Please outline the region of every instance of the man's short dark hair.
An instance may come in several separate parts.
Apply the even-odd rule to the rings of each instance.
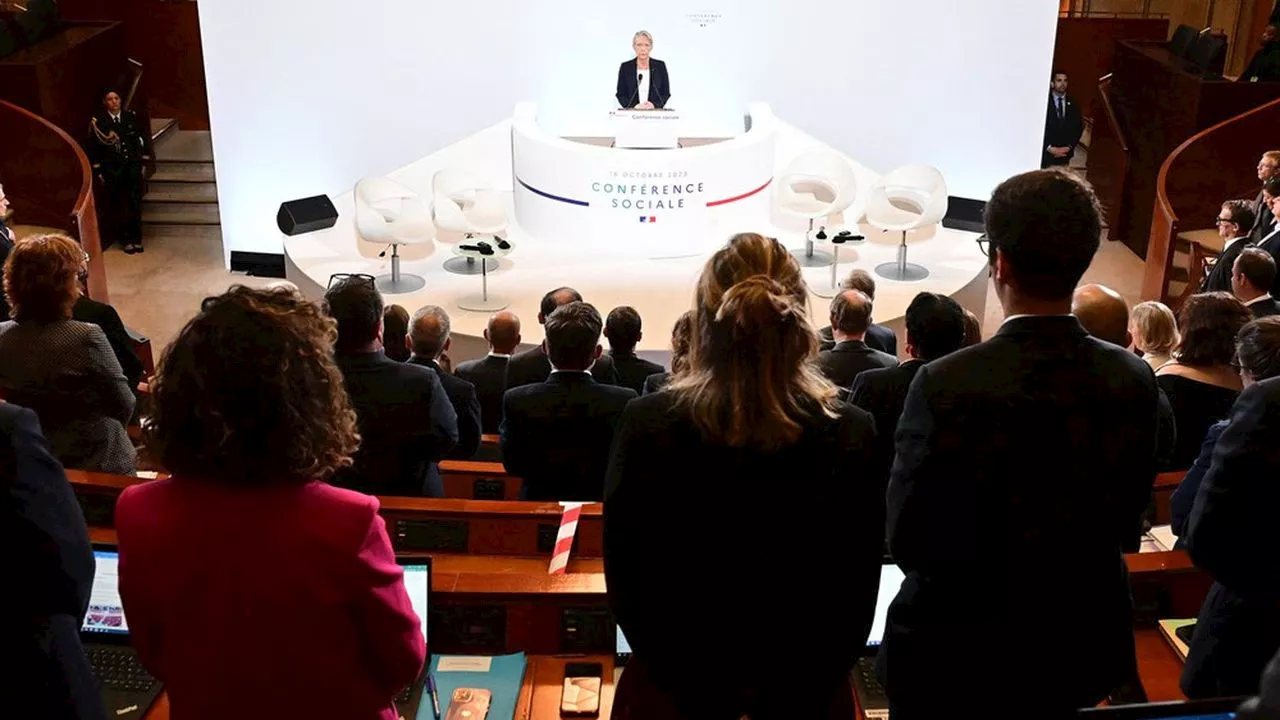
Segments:
[[[583,298],[580,293],[574,289],[569,287],[559,287],[545,294],[542,299],[540,305],[540,313],[544,321],[558,308],[572,302],[581,302]]]
[[[1273,285],[1277,272],[1276,264],[1269,252],[1256,247],[1249,247],[1243,249],[1237,258],[1233,270],[1244,276],[1251,286],[1264,292],[1269,290]]]
[[[324,297],[325,311],[337,321],[338,337],[336,346],[339,350],[360,348],[375,340],[384,314],[383,298],[369,278],[349,277],[339,281],[326,292]]]
[[[1029,297],[1042,300],[1068,300],[1098,250],[1102,226],[1101,212],[1095,195],[1088,185],[1066,171],[1051,169],[1028,172],[1013,177],[998,185],[985,209],[984,222],[990,244],[989,261],[993,266],[1001,255],[1007,264],[1018,292]]]
[[[1067,73],[1061,69],[1055,69],[1051,72],[1051,80],[1056,79],[1058,75],[1067,76]]]
[[[1273,197],[1280,197],[1280,176],[1275,176],[1268,179],[1263,186],[1263,190],[1265,191]]]
[[[605,322],[604,334],[608,339],[613,350],[618,352],[629,353],[633,351],[641,336],[642,323],[640,315],[634,308],[627,306],[620,306],[610,311]]]
[[[1228,210],[1231,217],[1231,221],[1239,226],[1242,232],[1247,233],[1252,229],[1257,216],[1252,201],[1244,200],[1230,200],[1223,203],[1222,207]]]
[[[905,319],[908,343],[914,348],[918,358],[925,361],[935,360],[959,349],[965,341],[966,321],[964,310],[956,301],[947,296],[929,292],[921,292],[916,295],[906,310]]]
[[[834,297],[830,306],[831,321],[833,329],[849,335],[864,335],[870,326],[873,307],[872,300],[859,290],[845,290]]]
[[[857,290],[861,292],[874,302],[876,292],[876,283],[872,275],[864,269],[855,269],[846,277],[842,284],[842,290]]]
[[[585,369],[592,363],[602,330],[602,320],[597,310],[588,303],[576,301],[555,309],[546,319],[546,341],[548,358],[554,367],[568,369]]]

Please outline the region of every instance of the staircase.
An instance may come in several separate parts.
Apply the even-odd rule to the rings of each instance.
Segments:
[[[152,121],[152,137],[157,170],[148,180],[142,204],[142,217],[144,237],[157,226],[219,226],[216,183],[210,135],[208,131],[182,131],[173,119],[157,119]]]

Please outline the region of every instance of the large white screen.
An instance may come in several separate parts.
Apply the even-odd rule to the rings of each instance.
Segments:
[[[274,216],[280,201],[321,193],[342,194],[361,176],[388,172],[507,117],[517,100],[538,100],[544,123],[567,134],[598,131],[613,101],[618,64],[629,58],[632,33],[642,27],[655,35],[654,56],[670,65],[673,106],[691,121],[688,134],[720,132],[740,121],[746,101],[771,102],[777,115],[881,172],[912,161],[941,167],[953,196],[984,199],[1001,179],[1038,164],[1057,8],[1052,2],[921,0],[703,0],[648,0],[642,3],[584,0],[431,3],[418,0],[371,0],[357,4],[335,0],[219,0],[199,3],[225,250],[281,252]]]

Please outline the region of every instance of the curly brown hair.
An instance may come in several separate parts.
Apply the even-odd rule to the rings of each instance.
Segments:
[[[3,286],[12,309],[12,317],[19,322],[49,323],[70,318],[74,304],[80,293],[78,276],[85,254],[76,240],[61,234],[44,234],[27,238],[14,246],[4,267]]]
[[[1242,302],[1229,293],[1220,291],[1195,294],[1188,299],[1178,313],[1178,328],[1181,339],[1174,358],[1182,365],[1205,367],[1229,365],[1235,356],[1235,336],[1252,318],[1251,312]]]
[[[355,414],[350,405],[341,374],[332,359],[337,323],[299,295],[284,289],[257,290],[236,284],[223,295],[206,299],[199,314],[189,322],[163,356],[153,386],[153,411],[143,437],[163,466],[176,475],[232,484],[265,484],[323,479],[349,464],[359,444]]]

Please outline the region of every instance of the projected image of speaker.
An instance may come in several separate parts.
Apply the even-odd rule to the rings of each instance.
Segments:
[[[277,215],[277,224],[282,233],[292,236],[333,227],[336,223],[338,216],[337,210],[326,194],[286,202],[281,205]]]

